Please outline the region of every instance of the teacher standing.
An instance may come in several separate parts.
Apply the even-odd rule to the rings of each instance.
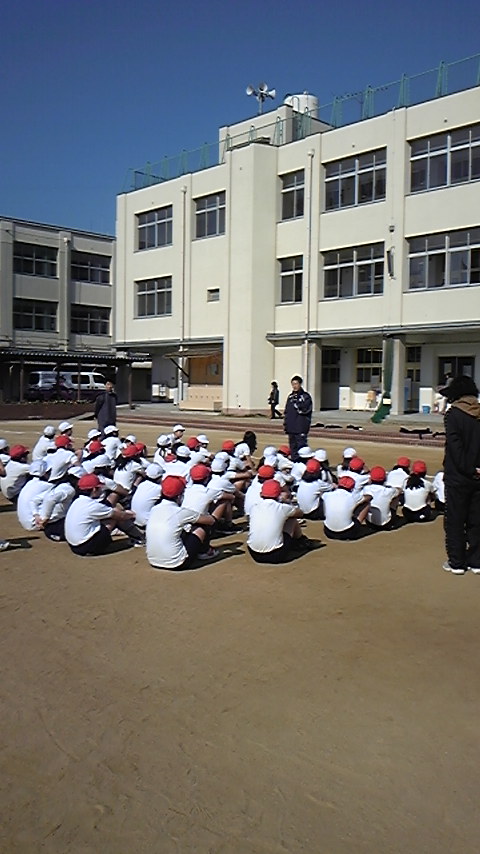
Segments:
[[[116,416],[117,396],[112,382],[107,381],[105,385],[105,391],[99,393],[96,399],[95,406],[95,416],[97,420],[98,428],[101,432],[103,437],[105,427],[109,425],[116,425]]]
[[[299,448],[307,445],[313,409],[312,399],[309,393],[302,388],[303,381],[300,376],[296,375],[291,378],[292,390],[287,399],[284,412],[284,431],[288,435],[291,454],[291,459],[295,462],[299,460],[298,453]]]

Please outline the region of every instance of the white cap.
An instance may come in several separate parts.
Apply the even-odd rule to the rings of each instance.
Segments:
[[[158,436],[157,441],[157,445],[158,447],[162,447],[164,448],[170,446],[171,442],[169,436],[165,434],[162,434]]]
[[[41,477],[47,472],[48,468],[46,461],[42,459],[36,460],[31,463],[29,469],[29,473],[33,476]]]
[[[268,446],[264,448],[263,455],[265,457],[269,456],[276,455],[277,451],[277,449],[273,446]]]
[[[147,467],[145,471],[147,477],[152,480],[155,480],[163,476],[164,470],[161,466],[156,463],[150,463]]]
[[[321,462],[325,462],[328,458],[327,450],[323,449],[319,449],[314,452],[314,457],[317,461]]]
[[[196,436],[198,442],[203,445],[208,445],[209,443],[208,437],[204,434],[199,434],[201,435]]]
[[[275,454],[264,455],[264,463],[265,465],[269,465],[273,467],[277,467],[278,459],[277,455]]]
[[[55,435],[55,431],[56,433],[55,427],[52,425],[46,425],[43,431],[43,435],[48,438],[53,438]]]
[[[298,456],[303,459],[313,458],[314,454],[313,450],[308,446],[304,446],[298,450]]]
[[[240,459],[246,456],[250,455],[250,447],[245,441],[236,445],[234,453],[235,456]]]
[[[101,431],[95,428],[93,428],[88,432],[87,436],[88,440],[92,440],[97,438],[101,436]]]
[[[63,433],[69,430],[73,429],[73,424],[67,421],[63,421],[59,424],[58,429],[59,433]]]
[[[112,463],[110,457],[106,454],[100,454],[92,460],[93,468],[94,469],[106,467],[110,467]]]
[[[191,452],[189,448],[185,445],[180,445],[176,450],[176,456],[189,459],[191,456]]]
[[[173,427],[173,431],[174,433],[178,431],[185,431],[186,428],[182,425],[180,424],[178,424]]]
[[[215,455],[215,459],[220,460],[224,462],[229,462],[230,460],[230,456],[227,452],[223,451],[221,451],[216,454]]]
[[[225,460],[218,458],[220,457],[215,457],[211,464],[211,469],[212,473],[223,473],[226,471],[227,463]]]
[[[118,428],[114,425],[107,425],[104,429],[104,435],[111,435],[114,433],[118,432]]]
[[[344,449],[343,454],[343,458],[344,458],[350,459],[357,456],[357,454],[356,450],[352,447],[348,447]]]
[[[127,441],[133,444],[136,444],[137,438],[136,440],[136,436],[132,434],[130,434],[125,437],[125,441]]]
[[[4,438],[0,438],[0,451],[2,451],[8,447],[9,447],[9,445],[8,441]]]
[[[289,471],[293,468],[293,463],[290,459],[286,457],[280,456],[276,462],[278,470],[282,472]]]
[[[190,461],[194,465],[205,462],[210,459],[210,454],[204,448],[200,448],[199,450],[191,453]]]

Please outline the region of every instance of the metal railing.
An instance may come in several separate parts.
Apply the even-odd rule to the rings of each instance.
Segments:
[[[411,106],[480,85],[480,53],[451,63],[441,62],[438,67],[415,75],[403,75],[399,80],[376,87],[368,85],[365,89],[334,97],[333,102],[320,106],[318,120],[334,128],[351,124],[383,114],[393,109]],[[156,163],[148,163],[142,168],[128,170],[123,192],[130,192],[221,164],[225,158],[226,152],[240,144],[248,144],[267,136],[270,144],[278,146],[290,141],[304,138],[318,131],[318,125],[307,109],[304,113],[293,113],[291,118],[283,119],[279,117],[272,123],[257,128],[253,126],[237,136],[228,133],[222,142],[204,143],[201,147],[191,150],[184,150],[173,157],[164,157]]]

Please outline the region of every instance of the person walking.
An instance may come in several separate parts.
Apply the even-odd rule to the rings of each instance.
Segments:
[[[271,390],[268,399],[268,404],[269,402],[271,412],[270,419],[273,420],[277,417],[279,418],[283,417],[277,407],[279,403],[279,390],[278,385],[276,381],[272,381],[271,386]]]
[[[291,458],[293,462],[299,461],[298,450],[302,447],[307,446],[308,433],[310,429],[313,405],[311,395],[302,388],[303,379],[296,374],[291,380],[292,390],[287,399],[284,411],[284,431],[289,437],[289,443],[291,451]]]
[[[444,421],[446,434],[444,464],[445,506],[444,525],[446,550],[448,559],[443,565],[444,569],[458,575],[464,574],[467,568],[480,575],[480,404],[478,400],[478,389],[473,379],[467,376],[456,376],[443,390],[447,403],[451,404],[445,415]]]
[[[97,420],[98,428],[101,432],[103,437],[106,425],[116,425],[116,416],[117,396],[112,382],[107,381],[105,385],[105,391],[99,393],[96,399],[95,406],[95,416]]]

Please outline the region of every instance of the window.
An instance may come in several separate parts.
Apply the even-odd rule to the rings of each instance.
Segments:
[[[71,280],[76,281],[98,284],[110,284],[110,264],[111,260],[109,256],[94,254],[72,250],[71,257]]]
[[[282,220],[292,219],[302,217],[304,213],[304,169],[281,176],[282,184]]]
[[[140,318],[143,317],[164,316],[172,314],[172,276],[168,276],[159,278],[136,282],[136,316]]]
[[[172,244],[173,217],[173,210],[172,205],[143,213],[137,215],[137,245],[139,250],[165,246]]]
[[[297,303],[302,301],[303,267],[303,256],[300,255],[287,258],[280,259],[280,304],[291,303]]]
[[[321,358],[322,370],[322,383],[338,383],[340,379],[340,362],[341,356],[340,349],[334,348],[323,348]]]
[[[21,330],[56,332],[57,326],[57,303],[24,299],[14,299],[13,304],[13,329]]]
[[[356,382],[361,383],[367,383],[371,385],[376,385],[381,381],[382,369],[382,349],[377,349],[361,348],[357,350]]]
[[[467,230],[461,230],[412,238],[409,241],[409,290],[437,289],[444,287],[476,285],[480,284],[480,227]]]
[[[220,289],[218,288],[209,288],[211,289],[207,289],[207,302],[212,302],[221,300],[220,299]]]
[[[421,346],[410,346],[406,348],[406,364],[405,369],[407,378],[413,382],[420,383],[421,356]]]
[[[57,277],[57,249],[52,247],[25,243],[14,241],[13,270],[17,274],[51,277]]]
[[[76,334],[103,335],[110,335],[110,309],[103,307],[77,305],[73,304],[71,307],[71,333]]]
[[[326,198],[325,207],[326,211],[368,203],[385,199],[386,189],[386,147],[360,155],[325,164],[325,186]]]
[[[411,193],[413,193],[480,179],[480,124],[470,126],[411,141]]]
[[[195,202],[196,208],[196,237],[199,238],[223,234],[225,233],[225,191],[198,198]]]
[[[331,251],[324,253],[324,299],[335,299],[355,296],[376,295],[383,293],[384,264],[384,247],[383,242],[371,245],[367,245]]]

